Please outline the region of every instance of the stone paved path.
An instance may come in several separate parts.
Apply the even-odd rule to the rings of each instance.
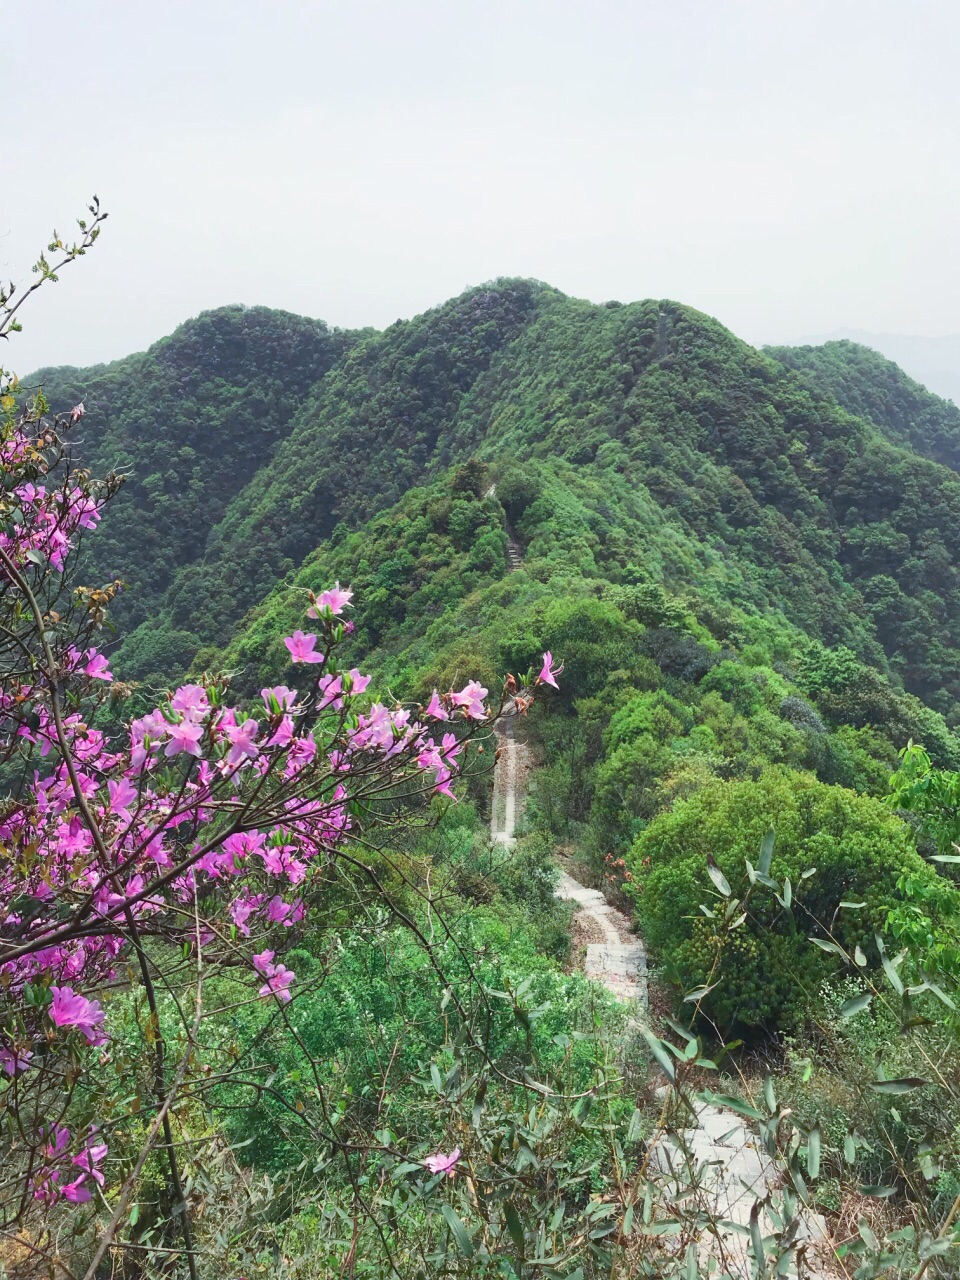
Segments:
[[[754,1204],[776,1194],[783,1181],[781,1172],[759,1144],[758,1137],[746,1120],[735,1113],[705,1102],[696,1102],[695,1113],[678,1111],[654,1146],[650,1162],[661,1173],[663,1191],[669,1201],[675,1192],[689,1210],[700,1207],[718,1227],[714,1232],[705,1231],[699,1246],[701,1268],[707,1268],[713,1259],[717,1276],[727,1275],[733,1280],[750,1280],[754,1273],[747,1235],[736,1227],[748,1228]],[[575,902],[578,908],[601,932],[605,942],[587,945],[584,972],[623,1001],[636,1003],[638,1015],[648,1004],[646,952],[641,940],[632,933],[629,920],[610,905],[600,891],[587,888],[563,872],[555,892],[559,898]],[[799,1229],[799,1240],[824,1240],[825,1224],[817,1215],[806,1215]],[[808,1280],[829,1280],[834,1273],[806,1263],[802,1274]],[[765,1236],[772,1231],[772,1223],[761,1213],[761,1229]]]
[[[515,840],[515,830],[518,813],[518,779],[522,766],[526,746],[517,740],[514,730],[514,719],[510,717],[504,720],[503,725],[497,736],[499,755],[494,773],[494,788],[491,809],[491,841],[512,846]]]
[[[586,888],[566,873],[562,873],[555,894],[560,898],[576,902],[580,911],[599,927],[604,936],[604,942],[587,945],[584,969],[586,976],[594,978],[623,1001],[635,1000],[645,1007],[647,1002],[647,972],[645,947],[637,937],[625,943],[621,936],[628,933],[630,923],[608,903],[600,891]],[[613,921],[620,925],[619,931]]]

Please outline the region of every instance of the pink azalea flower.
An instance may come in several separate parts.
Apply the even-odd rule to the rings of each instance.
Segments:
[[[260,691],[267,711],[272,712],[274,701],[281,711],[290,711],[296,702],[297,691],[284,685],[279,685],[271,688],[267,687]]]
[[[257,993],[262,997],[268,997],[273,994],[284,1003],[291,1001],[289,987],[295,979],[295,973],[281,964],[273,964],[273,958],[275,953],[271,950],[266,950],[253,957],[253,963],[256,970],[267,980]]]
[[[433,691],[432,696],[425,710],[425,715],[442,720],[447,720],[449,716],[443,705],[435,688]]]
[[[291,662],[320,663],[324,662],[324,655],[315,651],[317,636],[313,633],[304,634],[299,628],[291,637],[285,638],[284,643],[291,655]]]
[[[292,998],[289,987],[295,979],[295,973],[281,964],[272,967],[273,971],[270,975],[267,982],[260,988],[258,994],[262,997],[275,996],[284,1003],[289,1002]]]
[[[488,691],[476,681],[470,681],[461,691],[451,694],[451,700],[454,705],[463,708],[468,718],[480,719],[486,717],[486,709],[483,703]]]
[[[61,1187],[61,1195],[68,1201],[72,1203],[87,1203],[91,1198],[91,1192],[85,1184],[84,1176],[82,1174],[72,1182]]]
[[[284,714],[279,725],[275,731],[269,738],[265,745],[269,747],[283,747],[288,745],[293,739],[295,735],[294,719],[288,714]]]
[[[88,660],[84,669],[87,676],[110,682],[114,679],[113,674],[109,671],[108,660],[104,655],[100,654],[94,649],[89,649],[85,655]]]
[[[231,745],[226,758],[228,765],[232,766],[238,764],[245,758],[255,759],[260,753],[260,749],[254,744],[259,726],[257,720],[249,719],[238,725],[227,725],[225,731]]]
[[[308,610],[308,617],[318,617],[321,610],[329,609],[334,616],[340,615],[345,607],[349,607],[353,594],[352,590],[341,589],[338,580],[334,588],[322,592],[316,602],[316,606]]]
[[[202,756],[199,741],[203,734],[203,726],[186,720],[177,725],[168,725],[169,740],[165,749],[165,755],[169,757],[185,752],[195,757]]]
[[[452,1178],[454,1167],[461,1158],[461,1148],[454,1148],[448,1155],[438,1152],[425,1158],[423,1162],[430,1172],[436,1174],[445,1173]]]
[[[555,676],[560,674],[564,670],[562,661],[557,667],[553,665],[552,653],[549,651],[543,652],[543,666],[537,678],[537,683],[545,683],[550,685],[556,689],[559,689]]]
[[[337,709],[341,709],[343,704],[341,695],[343,691],[341,675],[325,675],[317,682],[318,692],[322,695],[319,700],[317,709],[323,709],[331,705]]]
[[[97,1166],[106,1156],[108,1152],[107,1144],[98,1144],[89,1147],[73,1158],[73,1164],[83,1170],[85,1174],[93,1177],[99,1185],[103,1186],[105,1181],[103,1173]]]
[[[444,795],[457,802],[457,798],[450,788],[450,783],[453,775],[449,769],[441,766],[437,771],[434,789],[438,794]]]
[[[110,808],[112,812],[117,813],[126,810],[137,798],[137,789],[127,778],[123,778],[118,781],[108,780],[108,790],[110,798]]]
[[[91,1044],[103,1044],[107,1038],[98,1030],[104,1020],[105,1015],[98,1002],[88,1000],[67,987],[51,986],[53,999],[49,1012],[52,1021],[58,1026],[76,1026]]]
[[[201,686],[194,684],[187,684],[178,688],[171,699],[170,705],[173,710],[186,716],[191,719],[196,719],[209,712],[210,706],[206,690]]]
[[[70,1132],[66,1127],[56,1126],[53,1131],[52,1136],[54,1140],[50,1141],[50,1130],[46,1131],[47,1142],[45,1148],[45,1154],[52,1160],[65,1150],[70,1141]]]
[[[29,1050],[12,1050],[4,1046],[0,1046],[0,1067],[9,1077],[29,1068],[34,1053]]]
[[[291,904],[285,903],[279,895],[275,895],[267,905],[265,913],[266,919],[271,923],[283,923],[287,928],[294,922],[293,917],[296,911],[297,903]]]
[[[262,895],[257,895],[251,898],[241,898],[234,901],[229,908],[232,920],[239,930],[245,936],[250,937],[250,928],[246,921],[258,909],[262,900]]]
[[[355,695],[362,694],[366,689],[370,683],[371,677],[367,675],[362,675],[358,668],[352,668],[349,672],[350,692]]]

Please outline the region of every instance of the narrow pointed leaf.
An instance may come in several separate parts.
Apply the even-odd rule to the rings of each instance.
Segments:
[[[891,1080],[869,1082],[869,1087],[879,1093],[891,1095],[901,1095],[926,1086],[930,1083],[924,1079],[913,1077],[908,1077]]]
[[[869,991],[857,996],[844,1001],[840,1008],[840,1016],[845,1019],[853,1016],[867,1008],[873,999],[873,995]]]
[[[467,1229],[450,1204],[443,1204],[440,1208],[461,1253],[468,1258],[472,1257],[474,1253],[474,1247]]]
[[[819,1178],[821,1147],[821,1137],[819,1129],[815,1127],[809,1131],[807,1142],[807,1164],[809,1176],[813,1179]]]
[[[664,1044],[644,1027],[642,1033],[655,1059],[668,1077],[671,1083],[675,1082],[676,1076],[674,1061]]]
[[[711,858],[708,862],[707,870],[711,880],[722,896],[727,897],[731,896],[732,891],[728,881],[721,870]]]
[[[761,845],[760,854],[757,869],[762,875],[769,876],[774,848],[775,836],[774,829],[771,827],[764,836]]]

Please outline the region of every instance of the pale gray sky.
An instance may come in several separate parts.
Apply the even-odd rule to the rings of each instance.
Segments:
[[[391,323],[495,275],[529,275],[593,300],[672,297],[714,314],[751,342],[777,341],[842,327],[930,334],[960,331],[960,89],[960,4],[952,0],[327,0],[0,0],[6,60],[2,134],[5,179],[0,197],[0,274],[23,278],[52,225],[62,232],[95,190],[112,215],[97,250],[29,308],[26,330],[0,356],[23,373],[41,363],[104,361],[143,347],[201,309],[235,301],[279,306],[348,326]]]

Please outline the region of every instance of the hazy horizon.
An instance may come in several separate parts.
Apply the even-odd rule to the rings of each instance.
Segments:
[[[800,12],[749,0],[630,3],[382,3],[366,0],[348,7],[291,0],[268,9],[249,0],[178,0],[148,11],[113,0],[92,0],[78,23],[52,0],[7,0],[5,35],[21,56],[22,84],[7,110],[8,172],[24,175],[0,206],[0,275],[24,282],[53,225],[64,236],[94,190],[112,215],[97,250],[25,309],[26,330],[0,352],[22,374],[42,365],[98,363],[142,349],[200,311],[232,302],[279,307],[350,327],[388,325],[497,275],[531,276],[591,301],[667,296],[707,312],[756,345],[845,329],[909,336],[959,333],[960,256],[953,229],[958,179],[950,162],[959,109],[949,86],[960,34],[960,11],[946,3],[806,4]]]

